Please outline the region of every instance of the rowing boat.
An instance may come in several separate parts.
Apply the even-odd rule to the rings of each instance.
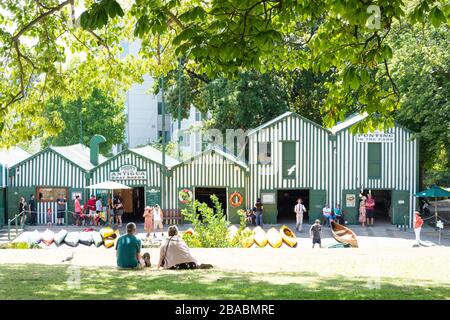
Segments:
[[[290,228],[285,225],[283,225],[280,229],[280,233],[283,240],[288,246],[292,247],[296,247],[297,245],[297,238],[295,234]]]
[[[355,233],[350,229],[334,221],[331,221],[331,228],[332,234],[335,240],[341,243],[348,244],[350,244],[352,247],[357,248],[358,246],[357,238]]]

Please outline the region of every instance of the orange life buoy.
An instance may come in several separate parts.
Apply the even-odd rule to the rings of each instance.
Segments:
[[[243,201],[243,197],[240,193],[236,192],[235,192],[230,195],[230,205],[234,207],[238,207],[242,205]]]

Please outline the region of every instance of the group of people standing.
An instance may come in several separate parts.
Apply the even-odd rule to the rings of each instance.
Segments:
[[[23,213],[21,220],[21,223],[35,226],[37,223],[37,214],[35,198],[34,194],[31,194],[29,201],[27,202],[24,197],[21,197],[19,201],[19,214]]]
[[[359,221],[363,227],[365,227],[367,222],[367,226],[373,226],[374,224],[375,208],[375,200],[372,195],[370,191],[367,196],[368,197],[364,196],[361,192],[360,196],[359,217]]]
[[[80,196],[76,195],[74,202],[74,210],[73,217],[75,221],[75,225],[84,225],[88,224],[93,225],[99,225],[103,220],[106,224],[106,216],[103,218],[103,214],[109,211],[110,217],[110,223],[112,226],[115,222],[119,227],[122,227],[122,217],[124,210],[123,202],[119,192],[112,200],[108,198],[108,203],[105,208],[102,202],[103,198],[99,196],[92,195],[85,206],[80,203]]]
[[[158,230],[159,228],[163,236],[163,212],[161,208],[161,207],[157,204],[152,207],[148,206],[145,208],[143,216],[144,218],[144,229],[147,233],[147,237],[149,237],[151,232]],[[156,237],[156,232],[155,232],[153,237]]]

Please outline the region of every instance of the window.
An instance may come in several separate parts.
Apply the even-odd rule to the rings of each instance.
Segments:
[[[257,156],[257,160],[258,164],[270,164],[271,162],[271,142],[259,142],[258,145]]]
[[[381,178],[381,143],[368,143],[368,178],[378,179]]]
[[[66,188],[54,188],[38,187],[37,190],[36,194],[36,198],[38,202],[56,202],[57,199],[62,196],[63,197],[67,200],[68,198],[68,193]]]
[[[282,142],[282,174],[283,178],[295,178],[295,174],[296,170],[295,171],[296,159],[296,144],[293,140],[288,142]]]
[[[170,140],[170,131],[165,131],[165,142],[169,142]],[[160,129],[158,132],[158,136],[160,140],[161,142],[162,140],[162,132]]]
[[[201,121],[202,119],[202,115],[200,111],[196,110],[195,113],[195,121]]]
[[[158,102],[158,115],[162,115],[162,102]]]
[[[190,145],[190,136],[188,132],[184,132],[182,138],[181,136],[182,140],[182,145],[185,147],[189,147]]]

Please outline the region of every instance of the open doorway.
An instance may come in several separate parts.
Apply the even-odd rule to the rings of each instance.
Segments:
[[[121,220],[125,223],[129,222],[142,223],[144,220],[142,216],[145,208],[145,194],[144,187],[137,187],[130,189],[122,189],[114,191],[114,196],[121,196],[124,208],[124,213]]]
[[[303,203],[307,210],[303,217],[304,221],[308,221],[309,203],[309,189],[296,189],[294,190],[278,190],[277,199],[277,207],[278,217],[277,219],[278,223],[295,223],[296,219],[296,215],[294,211],[294,208],[297,202],[297,199],[300,198],[303,200]]]
[[[206,203],[210,208],[214,208],[214,205],[210,197],[214,194],[218,197],[218,199],[221,204],[222,209],[225,215],[227,214],[227,197],[226,188],[195,188],[195,199],[199,201],[201,203]]]
[[[391,222],[391,207],[392,199],[391,190],[384,190],[370,189],[372,196],[375,200],[375,211],[374,222],[378,221]],[[367,196],[370,190],[364,190],[363,195]]]

